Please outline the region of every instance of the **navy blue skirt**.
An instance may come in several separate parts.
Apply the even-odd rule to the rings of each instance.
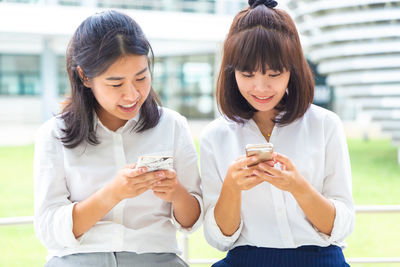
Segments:
[[[212,267],[294,267],[346,267],[350,266],[346,262],[344,256],[340,247],[332,245],[327,247],[311,246],[303,246],[298,248],[290,249],[267,248],[248,246],[240,246],[233,249],[228,252],[226,258],[213,264]]]

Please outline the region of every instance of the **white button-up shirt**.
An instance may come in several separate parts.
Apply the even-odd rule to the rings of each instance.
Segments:
[[[101,144],[95,146],[84,143],[72,149],[65,148],[59,138],[64,135],[60,132],[65,124],[59,117],[52,118],[40,128],[35,145],[34,169],[35,216],[34,225],[37,236],[48,250],[48,258],[76,253],[130,251],[138,253],[180,253],[176,239],[176,229],[192,232],[201,225],[203,209],[196,151],[185,118],[172,110],[162,108],[162,115],[157,126],[140,133],[132,132],[132,128],[137,122],[139,115],[129,121],[122,127],[114,132],[104,127],[96,116],[95,121],[96,133]],[[113,180],[119,170],[128,164],[135,163],[141,155],[169,155],[173,157],[177,177],[184,187],[198,200],[201,207],[200,217],[191,229],[183,229],[173,216],[172,205],[157,197],[150,190],[134,198],[126,199],[122,201],[77,240],[72,233],[73,226],[72,211],[74,204],[87,198]]]
[[[231,236],[224,236],[217,225],[214,216],[214,208],[218,199],[228,168],[232,162],[245,153],[245,144],[267,143],[256,124],[252,119],[241,125],[221,117],[209,124],[202,134],[200,141],[200,160],[205,214],[204,229],[206,239],[213,246],[224,251],[238,246],[247,245],[260,247],[283,248],[294,248],[304,245],[326,246],[333,244],[343,247],[345,238],[352,232],[354,224],[354,210],[352,196],[350,161],[345,136],[341,122],[338,116],[327,110],[311,105],[303,117],[285,126],[275,126],[269,140],[274,146],[275,151],[289,157],[299,171],[317,191],[332,202],[336,210],[336,215],[332,232],[330,236],[321,233],[310,222],[294,198],[289,192],[281,190],[266,182],[262,183],[247,191],[242,191],[241,223],[237,231]]]

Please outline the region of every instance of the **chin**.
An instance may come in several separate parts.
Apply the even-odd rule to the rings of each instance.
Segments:
[[[253,108],[257,110],[257,112],[266,112],[271,110],[275,107],[268,107],[257,105],[252,105]]]

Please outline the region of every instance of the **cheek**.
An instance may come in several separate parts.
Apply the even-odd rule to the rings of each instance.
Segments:
[[[145,83],[140,87],[140,92],[143,97],[146,98],[148,97],[146,96],[148,96],[151,89],[151,81],[149,81]]]
[[[250,84],[242,79],[237,79],[237,83],[239,90],[242,95],[246,95],[249,88],[250,88]]]
[[[93,87],[92,91],[94,96],[99,104],[104,108],[111,105],[118,100],[118,96],[115,94],[115,90],[113,93],[112,91],[105,88]]]

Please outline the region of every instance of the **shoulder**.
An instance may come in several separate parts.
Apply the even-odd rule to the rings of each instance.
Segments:
[[[159,112],[160,110],[161,115],[159,123],[159,127],[163,129],[180,128],[188,128],[187,124],[188,125],[186,117],[175,111],[168,108],[163,107],[159,107]]]
[[[207,140],[218,139],[224,136],[227,136],[233,133],[237,133],[239,130],[239,128],[243,128],[245,124],[243,125],[239,124],[228,119],[222,116],[220,116],[208,124],[204,129],[200,137],[200,140]]]
[[[176,111],[173,110],[165,107],[159,107],[159,110],[161,114],[161,120],[174,121],[186,121],[186,118],[182,115]]]
[[[53,117],[45,122],[41,125],[36,133],[35,140],[35,147],[48,147],[61,146],[62,144],[61,137],[63,137],[63,130],[65,125],[64,121],[60,115],[57,116]]]
[[[339,116],[331,111],[315,105],[311,105],[305,114],[302,119],[303,124],[306,128],[308,132],[312,132],[315,134],[319,133],[324,134],[325,138],[329,138],[334,135],[338,135],[343,136],[344,134],[344,130],[343,125]]]
[[[37,133],[37,137],[40,138],[40,137],[47,138],[51,137],[54,138],[58,138],[62,136],[62,129],[64,129],[65,125],[63,118],[62,120],[62,115],[58,115],[51,118],[42,124],[39,128]]]
[[[304,115],[304,119],[308,120],[311,123],[319,123],[325,126],[329,126],[332,125],[336,126],[341,125],[341,121],[338,115],[335,113],[331,111],[313,104],[312,103],[309,108]]]

